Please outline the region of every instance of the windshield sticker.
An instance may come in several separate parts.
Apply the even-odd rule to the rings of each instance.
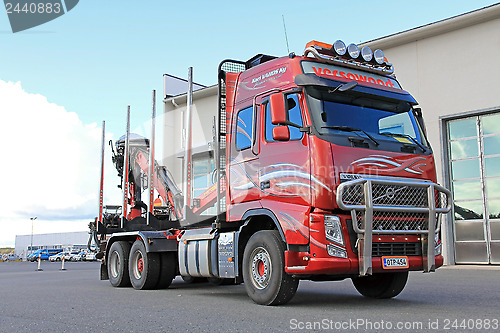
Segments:
[[[304,73],[313,73],[318,76],[334,79],[339,78],[354,80],[354,81],[370,83],[392,88],[401,89],[397,81],[389,77],[382,76],[353,69],[340,67],[332,65],[318,63],[312,62],[302,62],[302,66]]]

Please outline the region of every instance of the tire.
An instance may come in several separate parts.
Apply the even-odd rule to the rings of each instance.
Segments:
[[[275,305],[284,304],[290,301],[295,294],[300,280],[287,274],[284,269],[285,265],[284,255],[285,249],[285,245],[281,239],[278,231],[260,231],[251,236],[245,248],[243,260],[243,278],[248,296],[257,304],[268,305]]]
[[[173,252],[165,252],[160,254],[160,268],[159,279],[156,288],[159,289],[165,289],[169,287],[173,279],[175,278],[177,270],[177,253]]]
[[[141,290],[153,289],[157,286],[160,275],[160,257],[159,253],[147,253],[144,243],[140,240],[136,240],[131,247],[129,258],[129,271],[130,281],[134,289]]]
[[[380,299],[385,299],[394,297],[401,293],[405,286],[408,278],[408,272],[397,272],[393,273],[381,273],[363,277],[352,278],[352,282],[359,293],[366,297]]]
[[[117,287],[123,287],[130,286],[130,282],[128,266],[129,258],[130,247],[130,243],[123,241],[115,241],[110,248],[107,258],[107,264],[109,280],[112,286]]]
[[[61,261],[61,258],[56,258],[56,261]]]

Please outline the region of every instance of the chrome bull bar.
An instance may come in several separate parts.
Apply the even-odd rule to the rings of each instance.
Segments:
[[[351,211],[352,222],[354,231],[358,234],[357,244],[359,260],[359,272],[360,276],[372,275],[372,234],[417,234],[421,236],[423,267],[424,272],[431,272],[435,270],[435,235],[440,229],[438,214],[444,214],[449,212],[451,208],[451,194],[449,190],[437,184],[428,181],[416,180],[397,180],[367,177],[341,183],[337,189],[337,204],[341,209]],[[377,221],[377,225],[374,229],[374,221]],[[373,198],[376,191],[377,197]],[[378,222],[383,219],[383,223]],[[391,227],[387,227],[390,223]]]

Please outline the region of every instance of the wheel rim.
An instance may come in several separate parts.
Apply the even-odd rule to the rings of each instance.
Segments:
[[[270,278],[272,273],[272,269],[270,256],[266,249],[259,247],[252,251],[251,258],[251,276],[252,284],[258,289],[262,289],[266,288],[269,284]]]
[[[120,258],[117,252],[115,251],[111,253],[110,260],[110,266],[111,276],[112,274],[113,278],[117,278],[119,275],[121,262],[120,264]]]
[[[141,279],[144,268],[144,261],[141,252],[137,251],[133,254],[132,261],[133,272],[134,278],[138,280]]]

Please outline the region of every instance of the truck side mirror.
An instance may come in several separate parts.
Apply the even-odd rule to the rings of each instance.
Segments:
[[[282,126],[280,125],[273,128],[273,139],[277,141],[289,141],[290,139],[290,131],[288,126]]]
[[[276,93],[271,95],[270,94],[269,102],[270,100],[271,114],[271,121],[273,125],[276,125],[283,124],[287,123],[287,117],[284,97],[282,93]]]
[[[414,107],[413,112],[418,123],[420,127],[424,133],[425,135],[426,133],[426,129],[425,124],[424,122],[421,108],[415,108]]]

